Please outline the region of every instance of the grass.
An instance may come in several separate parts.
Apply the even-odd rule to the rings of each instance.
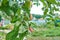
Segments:
[[[30,37],[28,38],[26,39],[28,40],[60,40],[60,37]]]
[[[42,27],[38,28],[38,26],[35,31],[30,34],[27,38],[27,40],[60,40],[60,27],[52,27],[54,28],[50,27],[52,28],[48,27]]]
[[[2,32],[0,32],[0,40],[5,40],[5,38],[6,34]]]
[[[36,28],[36,30],[30,34],[33,36],[39,36],[50,37],[60,36],[60,32],[58,31],[60,31],[60,27],[57,27],[53,28]]]

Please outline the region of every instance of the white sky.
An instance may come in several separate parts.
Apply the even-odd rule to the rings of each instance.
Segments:
[[[43,3],[42,5],[41,1],[39,6],[33,5],[30,12],[32,14],[38,14],[43,15],[43,10],[42,12]]]

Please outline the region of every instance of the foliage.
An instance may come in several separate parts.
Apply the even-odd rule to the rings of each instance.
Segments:
[[[14,29],[9,33],[7,34],[6,39],[7,40],[13,40],[17,37],[19,29],[19,26],[16,26],[18,27]]]
[[[30,0],[25,0],[25,2],[22,5],[18,6],[18,2],[16,0],[13,0],[13,1],[12,0],[10,1],[10,0],[2,0],[1,5],[0,5],[0,11],[2,11],[2,13],[0,15],[5,17],[4,18],[9,19],[11,23],[13,23],[14,24],[14,29],[6,35],[6,40],[23,40],[24,36],[26,36],[28,34],[28,29],[30,25],[29,21],[30,19],[29,19],[29,15],[30,15],[30,7],[31,7],[31,5],[32,4]],[[53,14],[54,13],[54,9],[56,11],[60,10],[56,8],[55,5],[57,5],[59,3],[54,0],[40,0],[43,3],[44,7],[42,8],[44,10],[44,16],[46,16],[48,11],[49,11],[49,14]],[[24,28],[26,28],[26,31],[23,32],[21,33],[19,33],[20,30],[19,28],[22,26],[23,27],[24,26]],[[23,10],[23,12],[21,13],[21,10]],[[10,5],[10,2],[12,5]],[[12,1],[13,3],[11,3]],[[53,5],[53,7],[51,5]],[[18,35],[19,37],[17,37]],[[49,10],[49,9],[51,9]],[[59,6],[59,5],[58,5]],[[27,27],[27,28],[26,28]]]
[[[0,15],[0,22],[2,18],[1,17]]]
[[[45,11],[44,12],[45,17],[48,13],[49,14],[53,15],[54,13],[54,11],[59,11],[59,8],[56,7],[60,6],[56,4],[60,3],[56,1],[58,0],[40,0],[43,4],[43,8],[41,8]]]
[[[29,13],[30,11],[29,10],[31,10],[29,9],[31,5],[30,3],[30,1],[25,1],[25,3],[22,6],[18,6],[18,4],[16,0],[15,1],[14,0],[12,2],[14,2],[14,4],[13,5],[9,5],[10,2],[9,0],[2,0],[2,2],[1,2],[0,11],[2,11],[1,16],[3,16],[5,18],[11,21],[10,22],[13,24],[14,24],[14,29],[6,35],[6,40],[23,40],[24,37],[28,34],[28,29],[26,29],[26,31],[24,31],[25,32],[19,33],[20,30],[19,28],[21,27],[21,25],[24,26],[28,28],[29,27],[29,24],[27,24],[29,19],[29,16],[26,16],[29,15]],[[23,10],[23,13],[21,13],[21,10]],[[18,35],[19,37],[17,38]],[[26,18],[28,18],[26,19]],[[27,13],[27,14],[26,13]],[[3,15],[4,15],[4,16]],[[27,23],[26,23],[27,22]]]

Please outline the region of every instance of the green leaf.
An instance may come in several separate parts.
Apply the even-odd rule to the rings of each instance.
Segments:
[[[6,6],[6,4],[9,4],[8,0],[3,0],[2,3],[2,5]]]
[[[27,29],[25,32],[19,34],[19,39],[22,40],[23,40],[23,39],[26,35],[27,37],[28,31]]]
[[[0,17],[0,23],[2,19],[2,18],[1,14]]]
[[[47,14],[48,10],[49,9],[45,9],[44,14],[45,16]]]
[[[56,1],[54,0],[47,0],[48,2],[52,4],[56,4]]]
[[[32,3],[30,2],[32,1],[25,1],[25,2],[22,7],[22,8],[25,12],[29,14],[30,12],[30,8]]]
[[[20,16],[21,14],[21,8],[18,8],[16,13]]]
[[[55,11],[59,11],[59,8],[55,8]]]
[[[43,4],[43,6],[47,6],[46,2],[44,0],[40,0]]]
[[[13,7],[12,5],[11,9],[14,13],[15,15],[18,9],[19,8],[17,4],[13,4]]]
[[[18,27],[14,27],[16,28],[14,29],[6,35],[6,40],[15,40],[16,36],[17,37],[19,29],[19,26],[16,26]]]

